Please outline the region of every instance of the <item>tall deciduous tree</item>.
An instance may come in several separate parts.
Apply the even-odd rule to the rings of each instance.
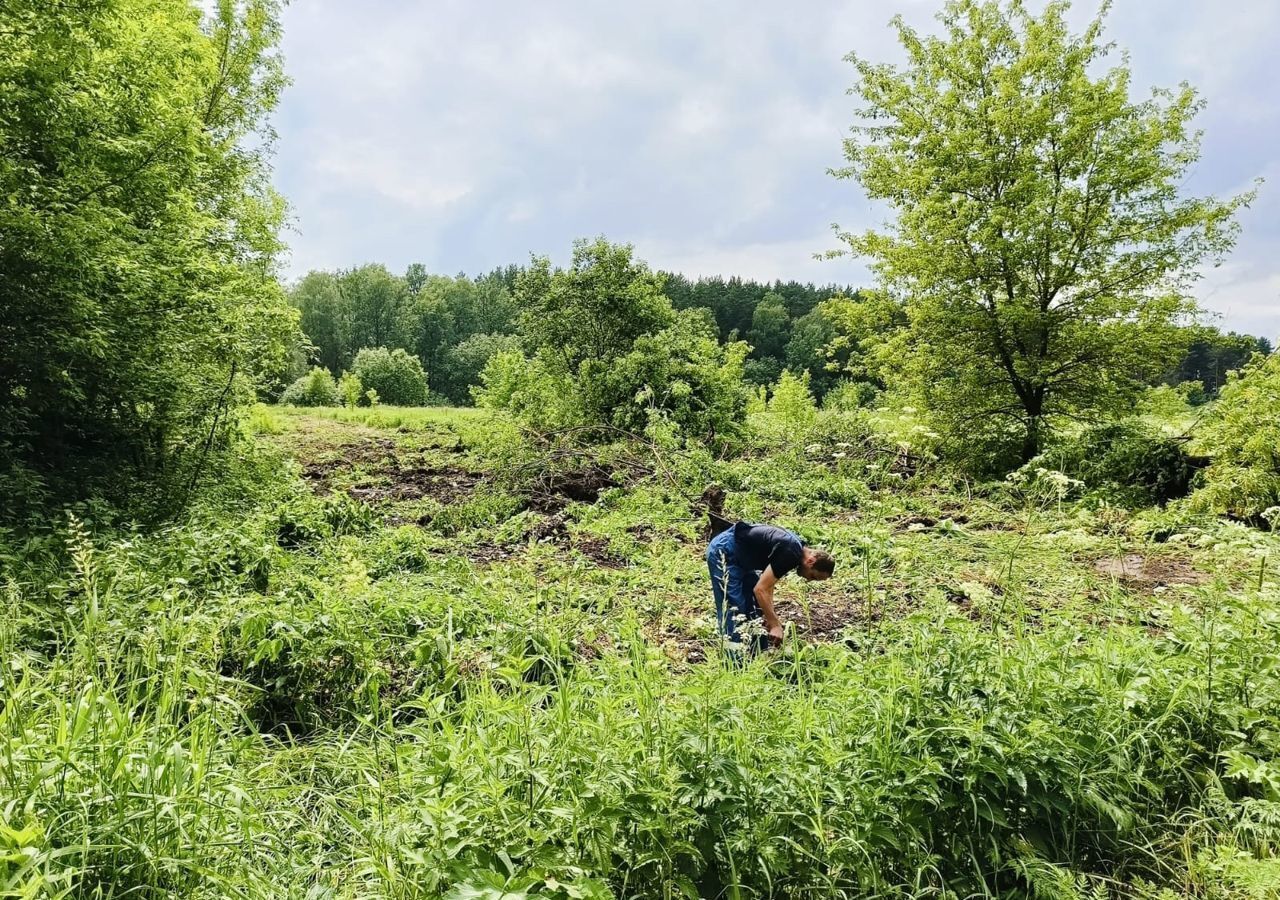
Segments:
[[[637,337],[660,330],[673,321],[673,309],[662,289],[662,277],[652,273],[643,261],[635,259],[631,244],[611,244],[602,237],[593,241],[575,240],[570,268],[553,270],[547,257],[535,257],[516,283],[516,300],[521,310],[523,330],[536,350],[561,362],[567,370],[576,372],[580,364],[587,360],[606,362],[630,351]]]
[[[1179,187],[1198,154],[1198,136],[1190,126],[1201,104],[1192,88],[1156,92],[1144,102],[1130,100],[1130,71],[1123,65],[1101,70],[1110,49],[1102,37],[1102,13],[1079,35],[1066,27],[1066,2],[1052,2],[1037,16],[1021,4],[952,0],[940,15],[941,36],[925,36],[894,20],[908,62],[904,66],[878,65],[853,55],[864,118],[844,145],[849,165],[833,174],[859,180],[869,195],[894,209],[897,221],[887,230],[840,234],[855,253],[869,257],[883,283],[906,298],[910,322],[899,347],[903,368],[936,429],[983,451],[985,458],[1036,455],[1054,421],[1067,417],[1098,419],[1125,408],[1140,387],[1168,369],[1179,353],[1173,323],[1194,306],[1186,294],[1200,264],[1225,252],[1234,240],[1233,214],[1249,195],[1227,200],[1183,197]]]
[[[329,272],[311,271],[290,291],[290,299],[300,312],[300,327],[313,346],[317,361],[331,372],[338,372],[349,364],[353,355],[350,346],[351,323],[348,309],[345,304],[335,276]]]
[[[402,347],[406,345],[404,330],[404,313],[410,295],[404,280],[393,275],[382,264],[368,264],[341,273],[336,281],[349,319],[349,352],[353,354],[366,347]],[[348,359],[343,361],[344,366],[350,364]]]
[[[771,357],[780,360],[784,358],[787,345],[791,335],[792,321],[782,296],[771,292],[764,296],[753,312],[748,339],[757,358]]]
[[[191,0],[96,0],[82,3],[6,0],[0,30],[0,347],[0,480],[25,472],[28,485],[46,482],[66,498],[104,489],[106,480],[136,474],[176,489],[167,498],[185,497],[210,455],[230,434],[228,409],[262,377],[287,359],[297,318],[283,297],[273,271],[283,204],[270,188],[268,166],[271,135],[266,120],[285,81],[276,47],[279,38],[276,0],[223,0],[204,18]]]

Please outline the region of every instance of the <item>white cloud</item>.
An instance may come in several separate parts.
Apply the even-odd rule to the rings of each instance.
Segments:
[[[1219,322],[1229,328],[1266,337],[1274,341],[1280,338],[1280,271],[1260,271],[1260,266],[1236,264],[1223,266],[1207,273],[1198,286],[1196,293],[1202,306],[1219,317]]]
[[[422,213],[437,212],[468,195],[472,190],[464,165],[451,172],[448,164],[442,167],[429,150],[419,155],[389,152],[387,148],[370,139],[358,139],[349,143],[334,141],[321,151],[313,163],[315,171],[338,186],[349,189],[371,191],[393,202]]]

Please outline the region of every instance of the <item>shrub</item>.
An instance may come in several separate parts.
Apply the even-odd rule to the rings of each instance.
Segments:
[[[343,372],[338,382],[337,389],[343,405],[349,408],[354,408],[360,405],[367,405],[369,399],[358,375],[351,372]]]
[[[1187,495],[1197,465],[1187,453],[1184,443],[1134,420],[1089,428],[1073,438],[1061,441],[1019,470],[1024,473],[1046,470],[1076,479],[1089,489],[1105,491],[1132,505],[1162,503]]]
[[[1231,374],[1199,437],[1199,443],[1212,459],[1204,473],[1202,485],[1193,498],[1193,504],[1200,509],[1260,522],[1269,509],[1280,504],[1280,354],[1273,353],[1249,364],[1238,373]]]
[[[473,335],[451,348],[446,354],[442,371],[432,373],[432,385],[448,402],[458,406],[472,403],[471,388],[479,382],[479,377],[491,358],[500,352],[518,349],[520,339],[514,335],[481,333]]]
[[[775,358],[770,357],[762,359],[750,359],[745,362],[743,376],[745,381],[752,385],[765,386],[772,384],[777,381],[783,370],[781,362]]]
[[[496,353],[481,372],[479,386],[472,390],[477,405],[485,408],[504,411],[520,422],[538,422],[542,428],[554,428],[578,422],[580,417],[576,409],[573,386],[568,376],[554,373],[541,357],[525,357],[521,351],[513,349]]]
[[[93,498],[109,499],[143,520],[164,518],[195,497],[213,467],[230,463],[243,408],[282,379],[297,343],[297,320],[274,274],[284,207],[271,186],[269,120],[283,82],[277,2],[217,4],[197,9],[186,3],[115,0],[70,6],[38,0],[6,0],[0,8],[0,297],[0,521],[31,512],[46,500],[59,506]]]
[[[340,406],[340,398],[338,386],[329,371],[321,367],[314,367],[309,373],[298,379],[285,390],[280,399],[281,404],[299,406]]]
[[[577,379],[581,407],[587,421],[603,422],[638,433],[655,417],[673,424],[682,436],[708,440],[735,436],[746,411],[747,393],[743,380],[743,363],[748,348],[738,341],[721,347],[707,322],[695,312],[678,312],[672,325],[656,333],[639,337],[630,352],[608,364],[597,360],[587,360],[581,365]]]
[[[381,403],[392,405],[409,406],[423,406],[427,398],[427,377],[419,360],[402,349],[389,350],[382,347],[361,349],[357,354],[351,368],[365,389],[375,391]]]
[[[812,423],[817,414],[817,406],[809,386],[809,375],[807,371],[798,376],[788,370],[783,372],[775,388],[769,403],[769,410],[776,415],[783,424],[792,427],[803,427]]]
[[[847,412],[871,406],[880,393],[879,389],[869,381],[856,381],[847,379],[841,381],[827,392],[823,399],[822,408],[826,410]]]
[[[697,312],[680,312],[668,328],[636,339],[630,351],[614,359],[587,358],[572,373],[548,350],[530,358],[515,350],[496,352],[481,374],[481,387],[474,392],[477,402],[487,408],[504,410],[523,423],[540,429],[601,424],[639,433],[660,421],[673,428],[678,439],[726,440],[737,437],[749,397],[741,374],[747,346],[738,341],[721,347],[708,323]]]

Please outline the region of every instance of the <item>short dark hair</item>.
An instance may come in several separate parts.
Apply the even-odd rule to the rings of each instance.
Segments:
[[[834,557],[828,552],[821,550],[814,550],[814,559],[812,565],[813,569],[829,576],[833,574],[835,563]]]

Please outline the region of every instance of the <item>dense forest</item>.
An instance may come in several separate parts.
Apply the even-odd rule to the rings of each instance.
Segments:
[[[289,204],[272,186],[273,115],[287,86],[279,0],[6,0],[0,4],[0,881],[0,898],[648,898],[848,897],[1270,900],[1280,895],[1280,360],[1269,340],[1214,327],[1198,296],[1200,273],[1232,252],[1253,190],[1225,197],[1190,194],[1202,100],[1190,84],[1141,97],[1105,30],[1107,6],[1077,32],[1067,2],[946,0],[929,32],[894,18],[901,63],[848,56],[857,110],[829,188],[885,204],[887,224],[837,236],[873,273],[866,286],[688,277],[654,268],[628,242],[595,237],[476,276],[370,264],[283,277]],[[767,556],[723,549],[739,532],[769,543]]]
[[[300,379],[303,365],[318,364],[336,378],[351,367],[357,353],[365,348],[401,349],[416,356],[423,367],[434,402],[468,406],[489,358],[520,345],[520,312],[530,301],[518,288],[526,268],[512,265],[478,277],[429,275],[421,264],[414,264],[401,276],[392,275],[383,265],[371,264],[348,270],[309,273],[290,290],[290,300],[301,313],[301,327],[309,346],[296,352],[292,374]],[[662,292],[676,310],[709,311],[721,344],[744,340],[751,346],[742,371],[746,382],[760,387],[776,384],[784,370],[805,377],[819,402],[841,381],[864,384],[863,402],[884,386],[851,360],[852,342],[864,337],[857,308],[865,306],[863,294],[855,287],[779,281],[764,283],[736,277],[690,279],[677,273],[658,272]],[[1194,404],[1214,398],[1230,372],[1240,369],[1256,351],[1265,355],[1271,350],[1270,341],[1198,324],[1184,326],[1180,341],[1186,348],[1184,357],[1158,380],[1173,387],[1181,385]],[[279,383],[266,395],[275,400],[285,385]]]
[[[312,348],[298,355],[296,365],[313,362],[329,370],[335,378],[350,367],[357,351],[367,347],[402,349],[419,357],[438,402],[469,404],[483,366],[496,352],[515,346],[519,312],[524,305],[519,286],[526,267],[512,265],[478,277],[429,275],[419,263],[398,277],[379,264],[371,264],[348,270],[309,273],[290,290],[290,300],[301,312],[301,327]],[[744,372],[748,381],[759,386],[775,383],[784,369],[809,373],[816,393],[821,397],[837,378],[824,351],[838,332],[823,303],[858,296],[855,289],[781,281],[765,284],[735,277],[690,280],[678,274],[661,273],[662,291],[676,309],[709,310],[722,343],[745,339],[753,346]]]

